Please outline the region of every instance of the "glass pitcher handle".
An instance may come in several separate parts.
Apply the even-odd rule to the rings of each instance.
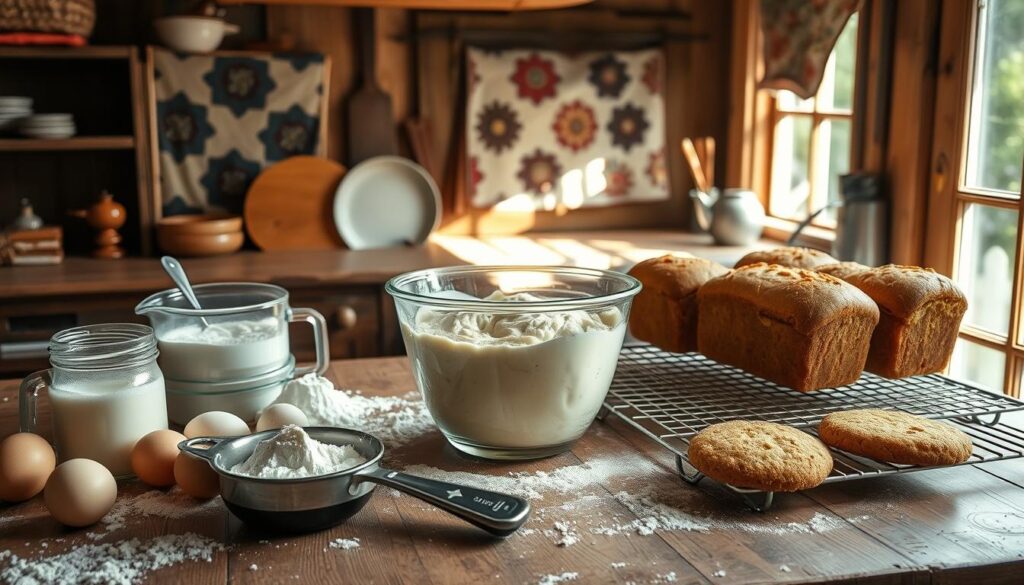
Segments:
[[[329,367],[330,358],[328,333],[326,320],[320,312],[309,308],[294,308],[289,319],[290,322],[307,322],[312,326],[314,335],[316,362],[314,367],[303,367],[295,369],[295,376],[298,377],[313,372],[319,375],[323,375]]]
[[[51,371],[47,369],[38,371],[31,374],[24,379],[20,387],[19,398],[19,426],[21,432],[36,432],[36,402],[39,391],[51,385]]]

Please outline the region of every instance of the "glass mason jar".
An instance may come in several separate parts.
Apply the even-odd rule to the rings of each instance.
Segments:
[[[54,445],[60,461],[78,458],[92,459],[106,466],[116,478],[131,477],[130,452],[139,438],[152,431],[169,428],[163,376],[156,362],[158,352],[153,330],[148,326],[136,324],[99,324],[72,328],[56,333],[50,340],[49,349],[51,368],[31,374],[22,382],[20,394],[20,427],[23,432],[37,432],[36,402],[40,391],[46,390],[51,407]]]

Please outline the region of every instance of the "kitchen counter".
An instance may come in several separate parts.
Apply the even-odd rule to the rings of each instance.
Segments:
[[[1024,562],[1024,467],[1019,460],[828,485],[798,494],[781,494],[765,515],[748,511],[735,496],[707,479],[695,487],[680,481],[669,453],[619,421],[596,422],[569,453],[530,463],[492,463],[459,456],[435,430],[385,455],[385,464],[399,468],[417,465],[490,476],[523,473],[523,485],[544,486],[542,471],[564,479],[557,490],[537,487],[531,518],[520,532],[500,541],[414,499],[380,487],[364,509],[342,526],[312,534],[288,537],[249,531],[215,502],[190,513],[135,515],[97,541],[88,537],[89,529],[67,530],[51,519],[39,498],[0,509],[0,548],[29,559],[59,554],[84,545],[137,538],[143,543],[160,535],[194,532],[223,543],[210,562],[187,561],[149,573],[146,583],[279,583],[290,582],[381,583],[735,583],[833,581],[864,583],[972,583],[1019,582]],[[401,395],[415,388],[406,358],[336,361],[328,375],[340,386],[363,389],[367,395]],[[17,381],[0,382],[0,437],[15,432],[17,425]],[[359,547],[346,550],[328,545],[336,538],[359,539]],[[120,498],[147,491],[136,482],[123,483]],[[643,526],[659,526],[649,535]],[[44,400],[41,419],[48,419]]]
[[[544,233],[516,236],[475,237],[435,235],[424,245],[390,249],[262,252],[247,251],[225,256],[181,260],[193,283],[241,281],[252,282],[272,282],[288,288],[321,285],[345,285],[382,284],[393,276],[417,269],[464,264],[516,264],[571,265],[608,269],[626,268],[643,259],[670,252],[688,252],[730,265],[749,250],[770,245],[766,242],[748,246],[714,246],[709,235],[657,230],[646,230]],[[171,283],[156,258],[130,258],[112,261],[69,256],[62,265],[0,267],[0,300],[59,296],[138,292],[140,301],[145,294],[169,287]]]
[[[662,230],[626,230],[550,233],[510,236],[475,237],[434,234],[425,245],[364,251],[343,250],[272,252],[246,251],[226,256],[181,260],[192,282],[267,282],[285,287],[291,293],[291,306],[315,308],[327,318],[332,358],[337,359],[399,355],[403,351],[394,308],[382,285],[393,276],[418,269],[466,264],[566,265],[625,270],[641,260],[671,252],[688,252],[730,265],[751,249],[769,246],[767,241],[744,247],[714,246],[709,235]],[[157,258],[129,258],[115,261],[73,257],[56,266],[0,267],[0,377],[20,375],[46,367],[46,343],[55,332],[74,326],[108,322],[147,322],[133,313],[135,305],[148,295],[172,286]],[[300,362],[314,359],[309,334],[293,326],[293,351]]]

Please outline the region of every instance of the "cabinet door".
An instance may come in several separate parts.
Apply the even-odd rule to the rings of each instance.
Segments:
[[[314,309],[324,315],[327,324],[331,358],[336,359],[363,357],[373,357],[379,355],[380,319],[379,290],[375,287],[354,287],[342,289],[330,288],[299,289],[292,287],[290,303],[293,307],[306,307]],[[309,326],[303,323],[291,325],[290,335],[293,352],[298,362],[305,363],[315,360],[313,337]]]
[[[114,294],[99,296],[89,295],[40,299],[10,300],[0,303],[0,376],[20,376],[32,371],[48,367],[47,350],[48,341],[54,333],[75,326],[101,323],[130,322],[148,324],[147,318],[135,315],[134,308],[142,295]]]

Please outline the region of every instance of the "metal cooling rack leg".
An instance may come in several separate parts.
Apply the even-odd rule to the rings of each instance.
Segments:
[[[606,405],[602,404],[600,409],[595,418],[599,420],[603,421],[611,411]]]
[[[739,494],[745,503],[756,512],[766,512],[772,505],[774,497],[774,492],[766,492],[750,490],[745,490],[729,486],[734,491]]]
[[[682,456],[677,454],[676,459],[677,470],[683,480],[691,484],[696,484],[705,476],[689,464]]]
[[[983,421],[979,415],[971,415],[970,420],[975,423],[986,426],[993,427],[999,423],[1002,413],[996,413],[990,421]]]

